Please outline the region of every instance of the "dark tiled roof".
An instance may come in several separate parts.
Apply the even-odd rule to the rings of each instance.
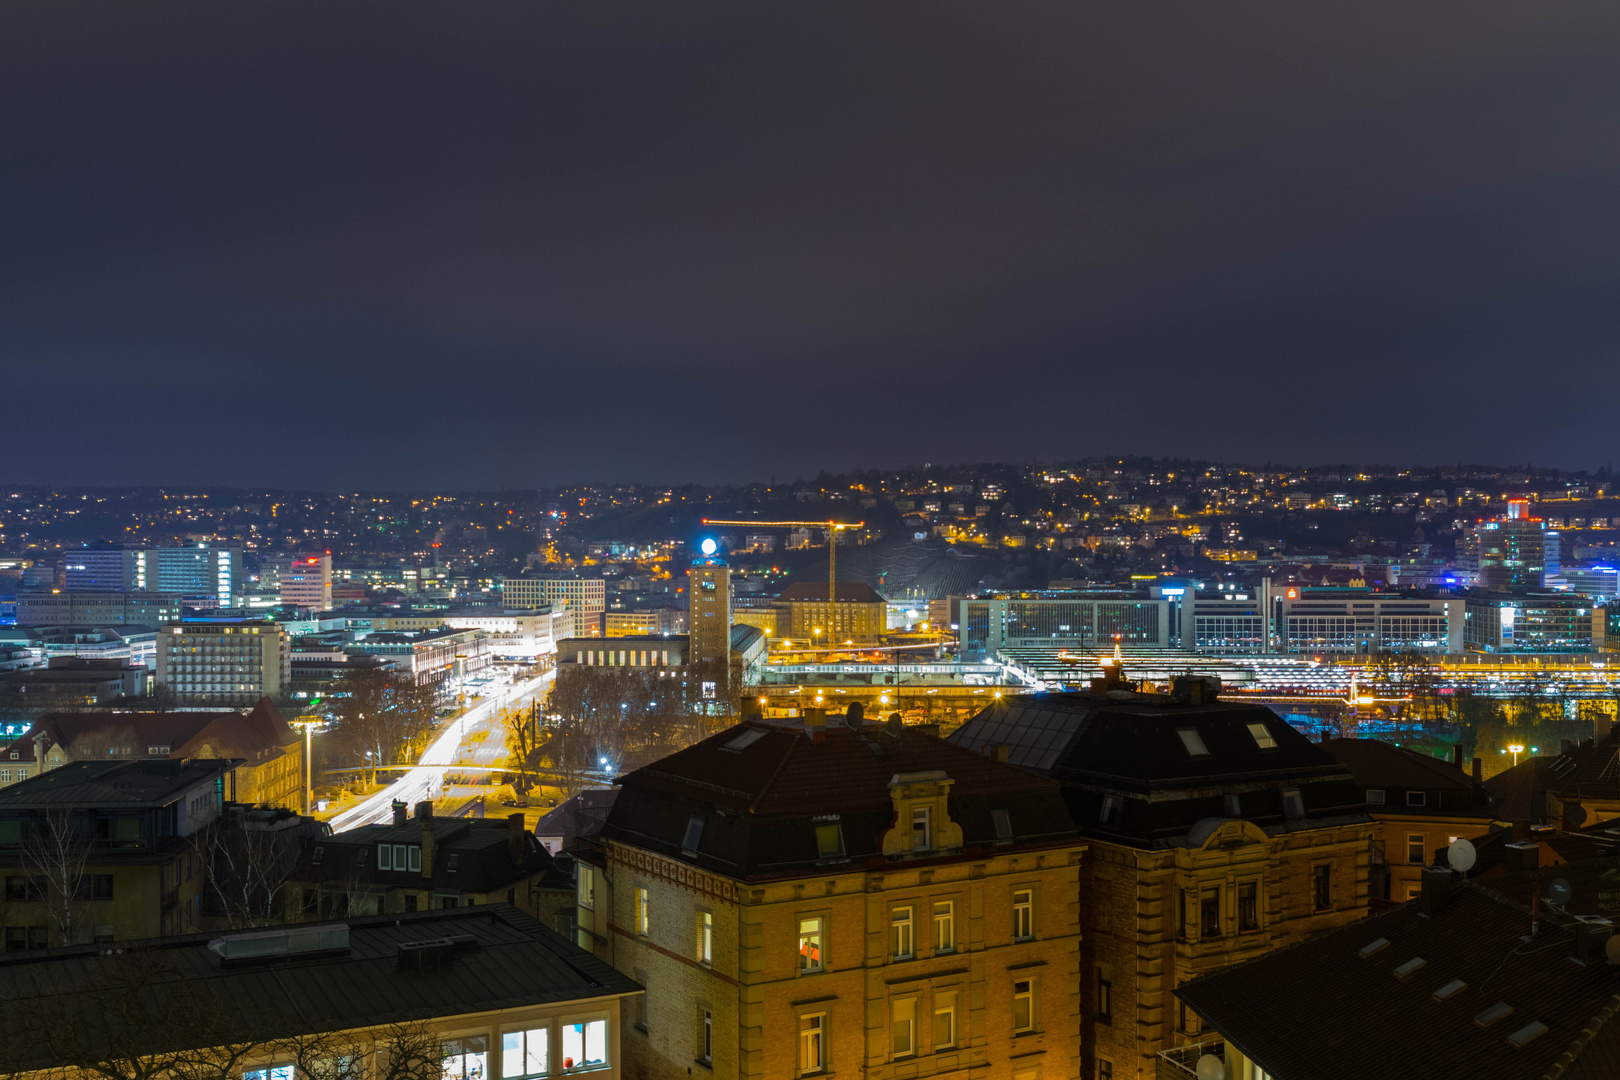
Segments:
[[[1481,785],[1476,788],[1471,775],[1452,763],[1380,740],[1340,738],[1322,744],[1325,751],[1349,770],[1359,788],[1385,790],[1388,800],[1382,811],[1389,813],[1456,816],[1470,814],[1484,818],[1492,817],[1489,792]],[[1427,797],[1422,807],[1409,807],[1403,794],[1409,791],[1424,791]]]
[[[165,997],[216,1001],[227,1018],[235,1018],[243,1036],[264,1039],[479,1012],[638,993],[639,985],[515,908],[503,904],[350,920],[348,953],[225,966],[208,946],[213,934],[168,938],[126,946],[151,972],[152,1015],[162,1015]],[[48,1010],[58,996],[93,1024],[101,1014],[96,1001],[117,996],[102,989],[111,963],[93,945],[7,955],[0,959],[0,1009]],[[399,967],[396,954],[401,943],[465,935],[466,946],[457,949],[451,965],[421,972]]]
[[[207,712],[151,712],[111,711],[51,713],[38,720],[35,730],[44,732],[51,744],[72,748],[81,738],[100,743],[104,733],[115,733],[115,738],[126,739],[139,755],[150,745],[170,746],[169,756],[188,757],[212,751],[208,756],[231,756],[253,761],[276,749],[298,741],[298,735],[291,729],[271,699],[264,696],[248,714],[235,711]]]
[[[383,843],[422,844],[423,821],[414,817],[404,825],[371,825],[308,840],[289,879],[300,882],[355,882],[398,888],[431,888],[470,893],[489,893],[541,874],[543,887],[569,889],[568,876],[530,832],[522,831],[519,836],[519,858],[511,858],[512,825],[506,820],[434,818],[433,866],[430,873],[376,870],[376,846]],[[319,863],[314,862],[316,849],[320,849]]]
[[[1566,1071],[1563,1076],[1615,1076],[1586,1068],[1614,1061],[1616,1042],[1608,1016],[1620,990],[1620,972],[1602,960],[1583,966],[1572,961],[1574,920],[1544,908],[1540,934],[1531,943],[1521,939],[1531,929],[1528,905],[1495,889],[1459,883],[1452,901],[1433,917],[1421,916],[1418,902],[1407,903],[1330,933],[1182,985],[1174,992],[1230,1043],[1272,1074],[1294,1080],[1390,1076],[1478,1080],[1541,1077],[1567,1052],[1584,1072]],[[1584,881],[1570,910],[1579,912],[1582,893],[1620,886],[1615,860],[1607,859],[1539,871],[1534,883],[1541,888],[1554,876]],[[1507,1038],[1534,1021],[1546,1025],[1546,1032],[1516,1050]],[[1512,1014],[1483,1028],[1474,1018],[1500,1001],[1512,1007]],[[1434,1001],[1434,992],[1456,979],[1467,986],[1442,1002]],[[1420,957],[1424,963],[1402,979],[1393,970]],[[1389,943],[1363,958],[1361,950],[1382,938]],[[1587,1031],[1597,1023],[1599,1038]]]
[[[1545,815],[1545,787],[1538,771],[1538,764],[1552,759],[1543,757],[1528,758],[1488,779],[1483,783],[1495,802],[1497,818],[1502,821],[1525,822],[1541,822]]]
[[[790,585],[776,597],[779,602],[825,602],[827,598],[827,588],[825,583],[811,582],[800,582]],[[837,601],[842,602],[867,603],[881,604],[885,602],[885,598],[867,583],[840,581],[837,585]]]
[[[602,835],[737,878],[829,872],[818,854],[812,817],[839,814],[845,852],[841,862],[882,865],[882,837],[895,823],[889,783],[898,774],[942,771],[953,781],[948,804],[950,816],[963,829],[965,850],[989,851],[998,839],[993,811],[1006,810],[1016,845],[1041,846],[1072,842],[1079,838],[1055,783],[917,731],[872,724],[849,728],[840,717],[830,717],[823,741],[815,741],[797,724],[748,721],[625,776]],[[684,834],[695,813],[703,818],[702,837],[694,854],[683,853]]]
[[[70,762],[0,790],[0,810],[20,810],[66,806],[77,810],[101,806],[124,807],[153,807],[166,805],[185,791],[209,779],[223,775],[241,762],[221,759],[194,759],[183,762],[171,760],[139,760]]]
[[[1007,746],[1007,760],[1061,781],[1073,816],[1087,835],[1140,847],[1183,846],[1215,820],[1242,817],[1273,833],[1340,823],[1367,822],[1362,796],[1349,771],[1265,706],[1221,701],[1199,705],[1172,704],[1158,695],[1061,693],[1017,696],[991,705],[962,725],[947,741],[984,754]],[[1304,814],[1291,820],[1285,813],[1283,792],[1295,788],[1300,790]],[[1106,800],[1117,795],[1123,802],[1110,817]],[[1237,797],[1237,813],[1233,813],[1227,796]],[[1275,746],[1262,746],[1258,731]]]
[[[1602,743],[1588,740],[1555,756],[1536,758],[1536,772],[1542,779],[1548,791],[1562,799],[1595,798],[1613,799],[1620,798],[1620,727],[1616,727]]]

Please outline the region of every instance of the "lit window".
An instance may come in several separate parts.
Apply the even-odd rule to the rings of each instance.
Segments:
[[[1018,890],[1013,893],[1012,916],[1012,925],[1014,940],[1027,940],[1033,936],[1033,890]]]
[[[697,959],[703,963],[712,963],[713,923],[712,913],[704,911],[697,914]]]
[[[486,1041],[482,1036],[446,1041],[442,1046],[442,1074],[445,1080],[487,1080],[487,1050]]]
[[[893,956],[898,959],[911,957],[913,953],[913,909],[908,906],[893,909],[891,913],[891,941],[893,949]]]
[[[891,1002],[891,1054],[896,1057],[909,1055],[915,1052],[915,1025],[916,1003],[915,999],[904,999]]]
[[[800,919],[799,930],[799,968],[801,972],[813,972],[823,970],[823,961],[822,918]]]
[[[1264,750],[1277,748],[1277,743],[1264,723],[1254,722],[1246,725],[1258,748]]]
[[[548,1031],[545,1027],[520,1031],[508,1032],[502,1034],[502,1080],[543,1075],[548,1071]]]
[[[606,1064],[606,1020],[596,1020],[588,1022],[564,1025],[561,1030],[561,1044],[564,1070]]]
[[[713,1023],[712,1012],[708,1010],[701,1010],[699,1060],[705,1063],[712,1063],[713,1057]]]
[[[825,859],[838,857],[844,854],[843,843],[840,824],[836,823],[817,825],[815,829],[818,854],[818,858]]]
[[[933,904],[933,917],[935,936],[935,952],[950,952],[954,950],[954,910],[952,902],[946,901]]]
[[[583,864],[578,864],[578,903],[581,908],[594,909],[594,875],[593,870],[590,866]]]
[[[1013,1026],[1016,1034],[1033,1030],[1034,1025],[1033,982],[1028,979],[1015,981],[1013,985]]]
[[[637,888],[635,894],[635,922],[638,934],[644,936],[648,935],[650,922],[649,913],[649,897],[647,888]]]

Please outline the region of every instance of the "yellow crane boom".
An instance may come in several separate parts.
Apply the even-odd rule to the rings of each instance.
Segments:
[[[839,531],[864,527],[864,522],[846,523],[831,521],[755,521],[703,519],[703,525],[726,526],[750,526],[768,528],[795,528],[804,527],[823,528],[827,530],[829,550],[829,605],[836,604],[836,541]],[[834,609],[829,607],[829,616]]]

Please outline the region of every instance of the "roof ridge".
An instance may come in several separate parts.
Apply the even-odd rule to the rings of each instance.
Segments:
[[[1587,1027],[1583,1028],[1543,1075],[1542,1080],[1559,1080],[1570,1065],[1574,1064],[1586,1047],[1607,1021],[1613,1018],[1620,1009],[1620,993],[1611,997],[1607,1005],[1596,1013]]]

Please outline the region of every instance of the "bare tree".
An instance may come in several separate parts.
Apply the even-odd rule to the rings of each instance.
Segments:
[[[249,821],[223,818],[212,822],[197,838],[198,853],[203,862],[207,887],[205,898],[211,914],[221,915],[231,929],[263,927],[285,920],[286,890],[289,876],[300,855],[304,839],[311,834],[308,828],[271,829],[250,827]]]
[[[87,822],[83,816],[67,811],[52,811],[29,818],[24,824],[20,854],[28,891],[44,908],[48,921],[61,944],[74,944],[83,931],[78,918],[88,898],[86,870],[93,848],[93,840],[83,833]]]
[[[535,700],[527,709],[505,710],[500,714],[506,748],[520,778],[521,786],[526,790],[530,785],[530,773],[541,742],[540,704]]]

